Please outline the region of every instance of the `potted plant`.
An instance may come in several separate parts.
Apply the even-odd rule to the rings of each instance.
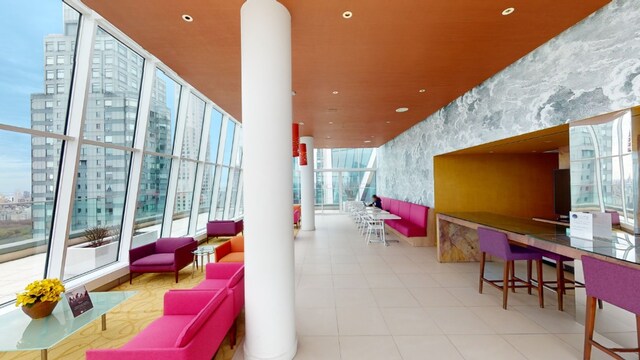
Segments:
[[[111,240],[105,240],[111,235],[109,229],[105,227],[95,226],[97,227],[90,228],[84,231],[84,236],[87,241],[89,241],[89,247],[93,247],[95,248],[106,244]]]
[[[29,316],[34,319],[38,319],[50,315],[58,303],[61,299],[61,294],[66,290],[60,280],[56,278],[49,279],[37,280],[27,285],[22,293],[17,294],[16,302],[16,306],[21,306],[23,311]]]

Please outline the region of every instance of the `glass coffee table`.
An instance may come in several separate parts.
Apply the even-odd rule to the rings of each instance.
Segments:
[[[41,360],[47,360],[48,350],[57,344],[96,319],[101,318],[103,331],[106,330],[106,313],[137,293],[136,291],[89,292],[94,308],[74,318],[65,296],[56,307],[51,315],[43,319],[33,320],[29,317],[19,308],[0,316],[0,352],[23,351],[41,351]]]
[[[194,258],[192,265],[192,277],[194,276],[196,268],[198,268],[198,264],[200,264],[201,273],[204,269],[204,261],[205,255],[207,259],[207,263],[210,263],[210,256],[215,253],[215,248],[212,246],[202,246],[204,247],[199,247],[195,250],[192,251]]]

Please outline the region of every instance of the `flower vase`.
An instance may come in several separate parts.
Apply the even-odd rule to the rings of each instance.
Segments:
[[[43,301],[41,302],[37,302],[29,306],[22,306],[23,312],[33,319],[38,319],[46,317],[50,315],[58,304],[58,301]]]

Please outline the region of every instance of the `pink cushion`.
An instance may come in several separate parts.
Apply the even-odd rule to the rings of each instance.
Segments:
[[[421,237],[426,236],[426,228],[417,226],[412,224],[409,220],[397,220],[392,227],[399,232],[405,236],[410,237]]]
[[[172,253],[178,248],[188,244],[196,240],[190,237],[182,237],[180,238],[161,238],[156,241],[156,245],[155,249],[156,253]]]
[[[172,265],[174,262],[174,253],[159,253],[157,254],[149,255],[132,263],[132,265],[137,266],[147,266],[168,265]]]
[[[399,212],[396,214],[399,216],[403,219],[409,220],[411,213],[411,203],[406,202],[402,201],[399,201]]]
[[[203,290],[217,290],[225,288],[227,284],[228,280],[229,279],[206,279],[202,281],[196,286],[192,289]]]
[[[222,289],[214,295],[212,299],[199,314],[194,317],[190,323],[185,327],[175,342],[175,347],[184,347],[190,342],[200,329],[209,319],[222,302],[228,295],[228,289]]]
[[[411,204],[411,211],[409,219],[412,224],[417,226],[427,228],[427,223],[428,207],[416,204]]]
[[[390,206],[388,211],[393,214],[398,214],[399,210],[399,201],[394,199],[390,199]]]
[[[381,197],[382,205],[382,209],[388,211],[390,207],[390,199],[385,197]]]
[[[176,341],[182,331],[195,317],[194,315],[174,315],[172,316],[163,316],[154,321],[131,340],[122,347],[122,349],[142,349],[165,348],[174,348]]]

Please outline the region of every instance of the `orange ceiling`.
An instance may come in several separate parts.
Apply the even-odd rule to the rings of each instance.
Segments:
[[[317,147],[335,148],[344,147],[380,146],[604,5],[611,0],[483,0],[280,0],[292,14],[293,57],[294,121],[303,123],[301,134],[314,136]],[[240,27],[239,23],[241,0],[82,0],[89,6],[170,67],[183,78],[241,122]],[[514,6],[516,11],[508,16],[501,16],[502,9]],[[188,24],[181,19],[182,14],[193,15],[194,21]],[[341,15],[347,9],[354,13],[350,20],[343,19]],[[395,113],[397,107],[409,107],[408,113]]]

